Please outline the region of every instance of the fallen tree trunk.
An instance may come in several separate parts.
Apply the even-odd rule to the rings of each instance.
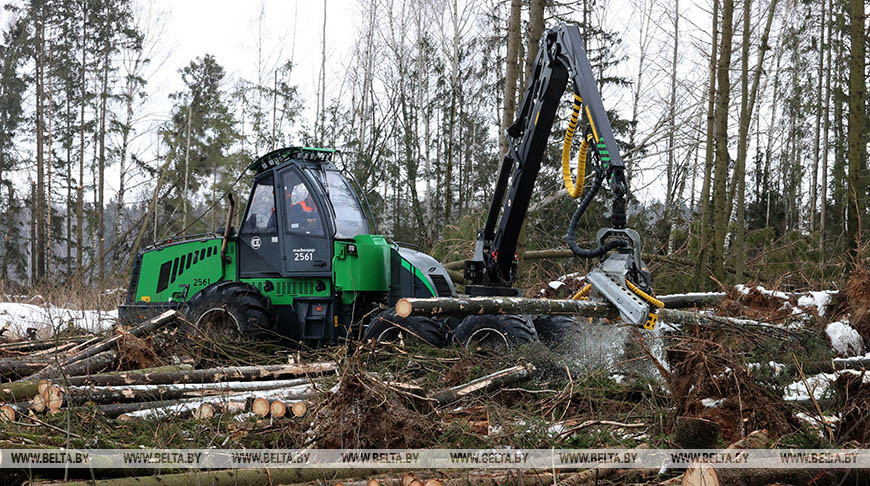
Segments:
[[[722,301],[727,295],[723,292],[709,293],[696,293],[676,294],[657,296],[656,298],[663,302],[666,308],[673,309],[696,307],[711,307],[716,305]]]
[[[0,384],[0,402],[13,402],[25,400],[29,400],[32,396],[39,392],[39,381],[19,381],[16,382]],[[188,364],[181,365],[172,365],[139,370],[132,372],[111,372],[99,375],[79,376],[69,377],[63,381],[63,384],[74,385],[86,385],[93,380],[98,380],[106,376],[113,377],[121,376],[128,374],[135,376],[142,374],[156,372],[191,370],[192,366]]]
[[[531,250],[522,252],[518,255],[521,260],[556,258],[571,258],[575,257],[574,253],[569,249],[549,249],[545,250]],[[643,260],[650,262],[655,261],[686,266],[694,266],[695,262],[687,259],[650,253],[642,253]],[[442,264],[447,270],[463,270],[465,260],[459,260]],[[725,269],[730,273],[734,273],[734,269]]]
[[[453,387],[435,392],[432,396],[441,406],[452,402],[464,396],[480,391],[484,390],[492,386],[503,385],[527,377],[535,368],[530,364],[514,366],[471,381],[465,384]]]
[[[595,317],[616,318],[616,310],[610,303],[586,300],[544,299],[513,297],[479,297],[457,298],[443,297],[445,298],[401,298],[396,305],[396,313],[402,318],[414,315],[425,316],[442,316],[446,315],[459,316],[485,314],[547,314],[578,315],[586,317]],[[751,320],[717,316],[703,316],[696,313],[665,308],[659,311],[659,321],[675,324],[688,325],[696,325],[708,322],[716,322],[735,325],[754,326],[781,329],[767,324]]]
[[[682,482],[683,486],[763,486],[774,483],[797,484],[811,484],[815,486],[846,484],[865,484],[870,478],[870,469],[781,469],[743,468],[737,469],[713,468],[705,464],[694,463],[687,469]]]
[[[384,473],[380,469],[348,468],[326,469],[305,468],[283,469],[271,468],[269,469],[243,469],[208,471],[207,470],[190,472],[137,477],[117,478],[96,481],[90,480],[68,482],[54,481],[30,483],[34,486],[187,486],[193,484],[200,486],[258,486],[266,484],[303,483],[322,480],[331,482],[336,479],[345,478],[369,477]],[[399,475],[406,470],[396,469],[391,471]]]
[[[410,298],[400,299],[396,305],[396,311],[399,316],[404,318],[412,315],[427,316],[453,315],[458,316],[482,314],[548,314],[581,315],[591,317],[601,317],[616,318],[616,313],[613,307],[608,303],[578,300],[537,299],[514,297],[469,297],[467,298]]]
[[[0,359],[0,376],[4,377],[17,378],[30,375],[46,367],[49,363],[47,359],[36,359],[24,357],[25,358],[12,358]]]
[[[45,350],[69,343],[81,343],[86,342],[94,338],[94,336],[70,336],[72,337],[56,338],[32,341],[22,341],[0,344],[0,353],[10,352],[15,353],[27,353]]]
[[[316,393],[308,387],[298,387],[293,387],[270,390],[256,390],[245,392],[238,392],[200,397],[171,400],[125,403],[117,403],[98,405],[95,408],[109,417],[116,417],[123,414],[134,416],[152,415],[159,417],[170,414],[188,412],[195,410],[203,403],[247,402],[248,400],[260,398],[266,400],[268,410],[268,400],[274,399],[295,400],[309,398]]]
[[[63,383],[71,385],[119,386],[128,385],[198,383],[215,383],[225,381],[249,381],[319,375],[335,371],[338,367],[335,362],[319,362],[317,363],[255,366],[227,367],[193,370],[144,372],[134,371],[117,374],[104,374],[67,378]]]
[[[59,368],[57,373],[51,372],[47,375],[38,376],[41,372],[31,376],[33,379],[51,376],[57,376],[61,369],[63,373],[75,376],[87,375],[101,371],[108,366],[118,358],[119,352],[117,349],[110,349],[63,366],[62,368]]]
[[[72,356],[67,358],[59,363],[53,364],[30,376],[29,378],[34,380],[56,376],[63,374],[70,375],[80,374],[69,371],[68,367],[73,364],[106,352],[112,350],[117,351],[117,343],[126,334],[138,337],[142,337],[155,331],[173,321],[177,318],[178,314],[176,310],[170,310],[150,320],[133,327],[124,333],[117,333],[113,336],[91,346]]]
[[[215,395],[247,391],[270,390],[308,384],[309,380],[305,378],[298,379],[242,382],[190,383],[159,385],[136,385],[116,387],[108,386],[97,387],[91,386],[80,386],[68,387],[66,391],[69,401],[74,404],[83,404],[89,402],[101,404],[171,400],[201,396]]]

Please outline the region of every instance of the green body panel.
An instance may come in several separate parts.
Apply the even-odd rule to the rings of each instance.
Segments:
[[[334,280],[336,291],[342,292],[343,301],[348,298],[352,299],[352,294],[343,294],[349,292],[388,292],[390,288],[390,245],[383,236],[375,235],[358,235],[352,241],[346,240],[336,240],[333,261]],[[356,248],[356,254],[350,250],[351,245]]]
[[[329,279],[321,278],[271,278],[242,278],[241,281],[249,284],[257,288],[263,295],[267,297],[274,306],[279,306],[292,305],[295,297],[318,297],[331,298],[332,292]],[[317,286],[318,282],[322,282],[322,290],[318,291]],[[270,282],[272,286],[271,290],[265,290],[268,286]]]
[[[431,293],[433,297],[437,297],[437,293],[423,273],[420,270],[420,269],[412,265],[408,261],[403,258],[401,263],[404,268],[415,275],[425,286],[430,293]]]
[[[229,241],[227,247],[227,255],[230,261],[225,265],[221,263],[220,252],[222,237],[185,241],[165,246],[159,246],[143,253],[134,302],[174,302],[185,301],[207,286],[221,280],[236,279],[235,242]],[[189,284],[185,295],[185,288]]]

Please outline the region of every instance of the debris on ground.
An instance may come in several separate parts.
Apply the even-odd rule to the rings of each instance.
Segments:
[[[659,323],[667,332],[646,335],[607,320],[580,318],[561,343],[534,343],[499,351],[451,346],[440,348],[411,343],[356,342],[314,350],[296,348],[280,342],[236,342],[219,340],[193,329],[175,315],[133,326],[110,328],[94,334],[59,333],[48,339],[0,344],[0,417],[15,417],[0,430],[2,447],[171,448],[175,447],[278,448],[487,448],[668,447],[690,443],[718,447],[742,440],[753,431],[765,430],[777,445],[828,447],[831,440],[865,440],[870,379],[859,370],[867,365],[851,317],[856,311],[854,298],[848,311],[832,310],[833,291],[793,293],[775,292],[757,286],[731,289],[726,294],[702,293],[688,295],[692,304],[721,301],[710,314],[735,317],[719,326]],[[613,472],[611,482],[661,480],[657,472]],[[564,295],[584,284],[570,275],[549,289]],[[782,351],[784,344],[799,359],[801,372]],[[418,475],[454,484],[454,475]]]

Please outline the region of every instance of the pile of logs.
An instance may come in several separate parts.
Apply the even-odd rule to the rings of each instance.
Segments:
[[[107,337],[57,339],[52,342],[26,342],[1,345],[0,351],[13,357],[0,359],[0,374],[7,379],[17,377],[16,381],[0,384],[0,420],[15,420],[17,415],[55,414],[65,409],[94,408],[108,417],[128,420],[139,417],[159,418],[171,414],[187,415],[199,419],[211,418],[217,411],[237,413],[250,411],[259,416],[283,417],[290,409],[295,417],[304,416],[307,408],[305,401],[313,395],[322,376],[337,371],[338,365],[334,362],[194,369],[189,365],[174,365],[123,372],[96,373],[115,361],[119,353],[118,341],[125,335],[145,337],[180,318],[175,311],[169,311],[153,319]]]

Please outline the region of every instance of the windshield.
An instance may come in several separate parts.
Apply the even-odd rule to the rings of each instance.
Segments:
[[[362,234],[370,234],[368,224],[360,205],[359,201],[346,180],[337,170],[326,170],[326,185],[335,213],[336,238],[350,238]]]

